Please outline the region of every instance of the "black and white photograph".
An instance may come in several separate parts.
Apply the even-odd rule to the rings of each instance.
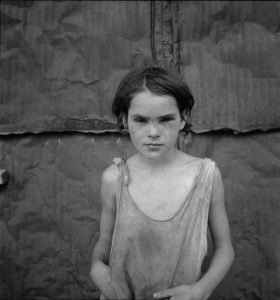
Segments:
[[[0,300],[269,300],[280,300],[280,1],[145,1],[1,0],[0,63]]]

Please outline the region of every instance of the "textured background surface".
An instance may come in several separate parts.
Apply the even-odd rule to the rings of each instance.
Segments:
[[[126,157],[134,152],[126,136],[114,134],[96,135],[95,134],[57,134],[25,135],[20,138],[11,136],[1,139],[1,148],[3,156],[0,165],[5,165],[11,176],[8,185],[2,188],[0,194],[0,212],[1,220],[0,237],[1,241],[0,264],[0,294],[3,299],[16,299],[23,296],[76,299],[95,297],[99,295],[88,277],[92,248],[97,240],[100,212],[100,176],[103,169],[109,165],[115,155]],[[192,141],[184,146],[189,153],[201,157],[208,156],[216,161],[224,179],[226,203],[230,221],[236,258],[231,271],[217,293],[219,297],[212,299],[252,299],[275,300],[280,298],[279,282],[280,278],[280,241],[279,237],[280,219],[279,185],[280,163],[280,132],[275,133],[236,135],[217,133],[209,133],[194,135]]]
[[[179,1],[179,14],[181,38],[180,64],[185,78],[190,85],[197,101],[193,114],[194,130],[199,132],[211,129],[231,128],[235,130],[244,132],[256,129],[264,129],[279,128],[280,120],[280,104],[279,100],[280,88],[280,1],[266,1]]]
[[[1,5],[2,21],[1,34],[2,45],[1,54],[1,102],[0,106],[1,132],[31,132],[71,130],[98,130],[111,129],[115,127],[109,109],[114,91],[121,78],[127,73],[132,65],[143,64],[146,58],[151,60],[150,41],[150,1],[129,2],[129,1],[31,1],[29,8],[15,6],[13,1],[4,1]]]
[[[109,110],[114,92],[121,78],[133,67],[153,62],[179,73],[189,84],[195,96],[196,104],[193,113],[193,132],[199,132],[227,128],[242,132],[258,129],[266,130],[280,127],[280,102],[278,101],[280,92],[280,1],[151,1],[49,1],[1,1],[1,51],[0,132],[9,133],[76,130],[93,131],[114,130],[115,124]]]
[[[95,299],[100,295],[88,277],[92,249],[98,238],[100,211],[100,176],[104,168],[109,165],[114,156],[128,156],[134,151],[127,137],[115,132],[115,124],[109,109],[114,91],[122,76],[133,67],[154,62],[178,73],[189,83],[196,100],[192,121],[194,134],[191,141],[190,135],[180,139],[180,148],[196,156],[213,158],[219,165],[224,179],[226,202],[231,225],[236,258],[231,271],[212,298],[222,300],[280,300],[280,240],[279,236],[280,222],[280,131],[279,85],[280,59],[280,6],[278,1],[138,1],[1,1],[0,104],[0,169],[6,168],[10,176],[8,184],[0,187],[0,299]],[[225,128],[242,133],[233,135],[230,131],[212,131]]]

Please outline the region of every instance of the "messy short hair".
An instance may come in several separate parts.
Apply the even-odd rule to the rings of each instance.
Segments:
[[[185,83],[178,77],[162,68],[155,66],[157,67],[143,67],[132,71],[125,76],[118,87],[112,105],[112,112],[116,117],[118,126],[121,130],[124,129],[123,117],[127,117],[131,101],[136,94],[147,90],[156,95],[161,96],[172,96],[176,101],[181,116],[183,116],[183,112],[189,115],[194,103],[194,99],[190,90],[186,83]],[[189,129],[190,125],[187,121],[187,125],[185,129]]]

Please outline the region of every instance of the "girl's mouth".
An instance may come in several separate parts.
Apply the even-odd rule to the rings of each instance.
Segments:
[[[146,144],[146,147],[150,150],[155,151],[159,150],[159,147],[160,149],[163,145],[164,144],[154,143],[148,143],[150,144]]]

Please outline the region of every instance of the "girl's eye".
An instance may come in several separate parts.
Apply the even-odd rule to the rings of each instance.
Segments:
[[[174,120],[173,118],[164,118],[159,121],[163,122],[168,122]]]
[[[145,123],[146,121],[146,119],[142,118],[139,118],[135,119],[135,122],[140,123]]]

